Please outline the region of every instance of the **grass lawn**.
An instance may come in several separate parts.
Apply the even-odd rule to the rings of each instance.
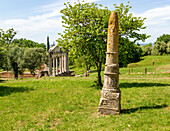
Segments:
[[[154,70],[160,68],[155,74],[139,74],[135,73],[131,74],[126,74],[130,67],[119,69],[123,72],[120,76],[121,102],[122,110],[120,115],[115,116],[111,115],[107,116],[98,114],[98,110],[101,88],[93,86],[95,80],[97,75],[96,72],[92,72],[89,77],[44,77],[40,79],[36,79],[32,78],[14,81],[14,80],[0,80],[0,130],[4,131],[13,130],[105,130],[157,130],[161,131],[170,129],[170,98],[169,100],[170,92],[170,73],[162,73],[164,69],[159,67],[166,66],[170,71],[170,62],[162,63],[162,61],[157,63],[158,65],[153,66]],[[145,60],[133,64],[138,64],[135,68],[140,71],[140,68],[148,67],[151,65],[145,65],[150,57],[151,56],[142,58]],[[165,57],[170,58],[169,56],[164,56],[156,59],[162,59]]]

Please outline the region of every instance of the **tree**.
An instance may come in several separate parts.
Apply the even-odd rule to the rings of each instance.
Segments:
[[[7,54],[9,45],[11,44],[16,34],[16,33],[12,27],[11,29],[7,29],[9,30],[5,31],[1,29],[0,30],[0,41],[1,53],[0,58],[1,60],[0,65],[2,69],[3,67],[3,69],[8,71],[9,67],[8,68]]]
[[[23,71],[24,65],[24,61],[23,57],[24,49],[19,47],[20,46],[15,45],[11,45],[13,44],[9,45],[7,52],[7,58],[9,70],[11,67],[14,74],[14,79],[18,79],[18,73],[22,74],[24,70]]]
[[[44,49],[42,48],[26,48],[20,47],[17,45],[12,44],[10,45],[9,45],[7,53],[8,68],[13,70],[14,75],[14,79],[18,79],[18,74],[22,75],[24,71],[25,68],[30,69],[28,70],[32,73],[31,74],[35,75],[35,69],[40,66],[43,62],[44,54]]]
[[[49,36],[47,36],[47,53],[50,48],[49,37]]]
[[[13,28],[9,29],[6,31],[2,31],[4,30],[0,29],[0,47],[4,47],[5,46],[6,47],[10,45],[8,44],[11,44],[13,40],[14,36],[15,38],[16,33]]]
[[[170,35],[168,34],[163,34],[163,35],[157,38],[156,43],[158,41],[162,41],[166,43],[167,44],[170,40]]]
[[[23,67],[27,68],[28,68],[28,70],[32,73],[30,74],[35,75],[35,69],[41,65],[44,61],[45,53],[43,48],[27,48],[29,49],[25,49],[24,54],[23,54],[25,66]]]
[[[37,42],[31,41],[33,40],[28,40],[24,38],[25,39],[21,38],[19,39],[15,39],[14,38],[13,43],[19,46],[20,47],[34,48],[44,48],[42,49],[46,50],[46,45],[44,43],[40,43],[40,44]]]
[[[66,49],[70,49],[70,52],[74,51],[75,55],[78,57],[86,56],[89,60],[93,62],[97,68],[98,74],[98,85],[102,87],[101,76],[101,71],[102,63],[104,63],[106,48],[108,24],[108,22],[111,11],[106,7],[104,9],[98,8],[98,4],[80,3],[76,4],[76,2],[73,6],[69,3],[67,3],[65,9],[61,10],[61,12],[63,15],[62,17],[64,25],[62,26],[66,28],[65,30],[61,36],[57,41],[58,42],[60,46],[62,46]],[[142,26],[145,19],[141,19],[140,17],[133,17],[131,13],[129,14],[128,12],[131,7],[128,5],[124,6],[123,3],[119,6],[115,5],[114,4],[115,10],[118,14],[119,18],[119,26],[120,38],[122,38],[122,40],[126,40],[129,38],[133,38],[134,42],[138,40],[142,40],[143,42],[146,38],[150,37],[145,34],[142,34],[138,33],[140,30],[146,28]],[[125,48],[128,44],[123,43]],[[130,44],[134,46],[132,43]],[[119,55],[122,56],[124,55]]]
[[[152,43],[148,43],[150,44],[147,44],[143,46],[142,47],[143,54],[144,56],[147,55],[151,55],[152,49]]]
[[[126,67],[128,63],[139,61],[142,54],[142,50],[140,46],[141,45],[137,45],[133,42],[126,38],[124,38],[120,37],[119,40],[119,66],[122,67]]]
[[[0,66],[4,69],[8,71],[8,70],[12,70],[14,74],[14,78],[17,79],[18,79],[18,74],[23,74],[25,68],[27,68],[30,70],[31,74],[35,75],[35,69],[43,63],[41,62],[46,62],[46,52],[45,54],[46,49],[46,45],[43,43],[40,44],[36,42],[30,40],[22,39],[24,38],[18,39],[13,39],[16,34],[16,33],[13,28],[6,31],[2,31],[4,30],[0,29],[0,45],[1,46],[0,51]]]
[[[76,59],[75,60],[75,65],[78,67],[85,67],[86,70],[89,71],[92,65],[93,67],[94,65],[92,60],[91,62],[91,58],[90,60],[88,56],[87,57],[83,55],[84,56],[79,57]]]
[[[163,55],[164,53],[167,54],[167,44],[163,41],[156,41],[156,42],[153,48],[152,53],[154,55]]]
[[[3,65],[4,55],[3,54],[3,50],[4,49],[0,48],[0,67],[4,66]]]
[[[170,54],[170,40],[167,44],[167,54]]]
[[[154,44],[153,51],[152,49],[152,54],[161,55],[165,53],[165,54],[169,53],[169,48],[168,44],[170,41],[170,35],[168,34],[163,34],[162,36],[158,37],[155,43]]]

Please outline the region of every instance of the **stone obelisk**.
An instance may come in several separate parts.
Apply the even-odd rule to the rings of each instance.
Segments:
[[[98,110],[100,114],[104,114],[109,115],[107,114],[112,114],[116,115],[120,113],[121,107],[121,92],[119,88],[119,74],[118,55],[118,47],[119,35],[118,16],[116,12],[111,12],[111,14],[109,20],[108,30],[107,43],[106,61],[104,73],[104,84],[101,93],[101,97],[99,105],[99,110]]]

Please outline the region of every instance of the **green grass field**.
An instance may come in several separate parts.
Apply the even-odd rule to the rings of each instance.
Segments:
[[[121,114],[116,116],[110,115],[107,116],[98,114],[98,108],[101,88],[93,86],[96,79],[97,73],[95,72],[90,73],[90,77],[44,77],[40,79],[36,79],[32,78],[14,81],[15,80],[0,80],[0,131],[17,130],[68,130],[102,130],[106,131],[115,130],[157,130],[159,131],[170,130],[170,73],[162,73],[166,70],[170,70],[170,56],[150,56],[142,58],[143,60],[137,63],[132,63],[126,68],[121,68],[120,71],[121,75],[120,76],[121,102],[122,109]],[[151,68],[156,74],[144,74],[143,68]],[[133,67],[133,73],[127,74],[132,67]],[[155,62],[154,67],[152,64],[153,58]],[[138,72],[143,72],[143,74],[139,74]],[[103,77],[103,71],[102,73],[102,79]]]

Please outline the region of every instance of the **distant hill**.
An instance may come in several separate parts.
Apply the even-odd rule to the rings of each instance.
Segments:
[[[139,43],[141,47],[145,45],[150,44],[148,43]],[[152,47],[154,45],[152,42]]]

